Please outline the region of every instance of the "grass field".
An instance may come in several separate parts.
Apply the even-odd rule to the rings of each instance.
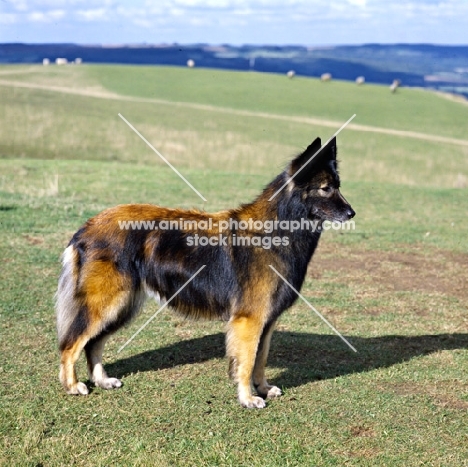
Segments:
[[[73,465],[240,466],[468,466],[468,319],[466,309],[468,294],[468,106],[422,90],[402,89],[394,96],[384,87],[307,79],[261,74],[151,67],[88,66],[72,67],[2,67],[0,76],[0,465],[51,466]],[[319,135],[325,140],[356,112],[353,124],[374,127],[372,132],[349,126],[338,137],[343,193],[357,211],[355,232],[325,232],[310,268],[302,294],[359,350],[355,355],[301,302],[283,315],[273,339],[267,376],[285,392],[261,411],[241,409],[227,375],[222,322],[188,322],[164,311],[119,355],[117,349],[158,309],[150,303],[133,323],[112,338],[104,354],[109,374],[122,378],[125,386],[116,392],[93,389],[88,398],[66,396],[59,383],[53,300],[60,268],[59,257],[71,236],[89,216],[118,203],[141,202],[219,210],[250,200],[297,153]],[[209,200],[205,203],[171,171],[117,115],[121,113]],[[386,130],[417,132],[419,137],[389,134]],[[79,365],[79,376],[86,381],[84,360]],[[453,138],[453,143],[437,141],[434,137]]]

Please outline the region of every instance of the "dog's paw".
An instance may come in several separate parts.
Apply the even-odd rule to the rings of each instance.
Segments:
[[[276,386],[269,386],[268,393],[267,391],[266,397],[269,398],[269,399],[278,397],[282,395],[282,393],[281,389]]]
[[[117,378],[107,377],[108,378],[103,378],[95,382],[96,386],[97,386],[103,389],[112,389],[119,388],[122,386],[122,382],[118,379]]]
[[[67,393],[71,395],[88,395],[89,391],[87,387],[84,383],[80,382],[77,382],[66,389]]]
[[[270,399],[278,397],[282,395],[282,392],[280,388],[267,384],[263,385],[256,386],[257,393],[263,397]]]
[[[252,396],[239,400],[241,405],[246,408],[265,408],[266,404],[265,400],[263,398],[255,396]]]

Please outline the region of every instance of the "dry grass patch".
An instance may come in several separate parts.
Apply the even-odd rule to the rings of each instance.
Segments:
[[[315,278],[332,275],[334,280],[344,281],[378,293],[387,292],[422,292],[428,294],[435,294],[462,299],[468,299],[468,254],[458,253],[428,247],[408,246],[396,246],[394,252],[369,250],[346,246],[328,242],[323,242],[314,257],[310,267],[309,274]]]
[[[253,143],[251,139],[241,133],[233,131],[219,131],[208,129],[209,134],[203,134],[195,130],[176,130],[161,126],[145,124],[139,125],[138,129],[171,163],[192,169],[205,169],[209,167],[217,167],[226,172],[258,173],[271,168],[273,158],[273,164],[278,164],[278,172],[282,169],[278,155],[282,155],[286,158],[290,154],[295,154],[296,148],[266,141]],[[153,161],[159,157],[149,149],[142,146],[141,157]],[[210,116],[207,120],[207,128],[212,121]],[[133,135],[136,139],[138,135]]]
[[[446,408],[450,410],[464,411],[468,409],[468,401],[459,396],[468,393],[468,383],[460,380],[444,380],[435,382],[424,382],[422,383],[413,381],[409,382],[388,383],[383,386],[379,385],[378,390],[385,392],[390,392],[401,397],[429,397],[434,404],[439,407]],[[437,358],[441,354],[452,354],[445,350],[427,358]]]

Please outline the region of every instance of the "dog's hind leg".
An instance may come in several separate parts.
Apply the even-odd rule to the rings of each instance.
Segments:
[[[96,337],[102,332],[102,321],[89,322],[90,310],[87,306],[81,307],[80,314],[69,329],[67,334],[62,337],[60,348],[61,352],[60,373],[60,381],[68,394],[81,395],[87,395],[89,391],[87,387],[84,383],[78,381],[75,368],[76,363],[83,349],[86,349],[86,353],[90,352],[96,362],[101,358],[103,345],[105,341]],[[99,375],[98,368],[96,368],[96,375]],[[96,343],[103,344],[100,346]]]
[[[105,389],[121,388],[122,382],[118,379],[107,375],[102,363],[103,352],[105,344],[111,335],[120,328],[127,322],[133,318],[140,309],[145,300],[145,295],[140,291],[134,292],[124,292],[120,293],[120,300],[114,297],[114,309],[111,309],[106,312],[106,318],[104,330],[99,334],[88,342],[85,347],[89,378],[99,387]]]
[[[88,394],[88,389],[84,383],[78,382],[75,370],[75,364],[84,348],[86,354],[90,379],[98,386],[105,389],[117,388],[123,385],[120,380],[108,377],[102,365],[102,356],[105,343],[112,332],[116,330],[131,317],[130,307],[125,306],[128,301],[129,293],[121,292],[112,297],[102,294],[96,299],[89,298],[86,306],[82,307],[80,318],[77,322],[80,326],[71,326],[66,343],[61,346],[60,380],[68,394]],[[107,303],[111,303],[106,308],[102,305]]]
[[[264,408],[266,404],[264,398],[252,395],[252,375],[258,346],[263,329],[264,323],[258,316],[254,315],[231,318],[228,325],[227,338],[226,342],[227,346],[227,354],[230,360],[230,369],[231,375],[238,386],[238,398],[241,405],[248,408]]]
[[[122,387],[122,383],[118,378],[109,377],[103,367],[102,362],[102,357],[105,344],[110,336],[110,334],[103,335],[101,334],[89,341],[85,347],[85,351],[87,360],[88,372],[90,380],[94,382],[96,386],[105,389],[110,389]]]
[[[66,348],[61,351],[60,376],[60,380],[64,388],[68,394],[79,395],[87,395],[89,391],[87,387],[84,383],[78,381],[75,369],[75,365],[89,337],[86,334],[79,337],[70,347]]]
[[[264,397],[271,398],[277,397],[282,395],[282,391],[278,387],[270,385],[266,379],[265,374],[265,368],[269,352],[271,339],[276,324],[275,320],[267,325],[263,331],[258,348],[253,373],[253,382],[258,394]]]
[[[104,337],[116,330],[132,317],[134,312],[138,311],[141,301],[130,292],[131,286],[131,281],[130,277],[122,275],[111,261],[94,260],[89,261],[82,266],[79,276],[65,265],[61,278],[57,295],[57,323],[61,355],[60,380],[68,394],[88,394],[88,389],[84,383],[78,382],[75,367],[82,350],[86,349],[91,376],[98,386],[108,388],[121,386],[121,382],[114,378],[108,378],[102,366],[102,352],[105,341]],[[68,258],[72,255],[67,252]]]

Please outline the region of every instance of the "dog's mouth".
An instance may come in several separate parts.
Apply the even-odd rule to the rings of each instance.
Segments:
[[[311,220],[318,220],[322,223],[326,221],[333,222],[345,222],[351,220],[355,216],[355,212],[350,206],[346,210],[338,212],[326,212],[318,208],[315,208],[311,211],[310,216]]]

